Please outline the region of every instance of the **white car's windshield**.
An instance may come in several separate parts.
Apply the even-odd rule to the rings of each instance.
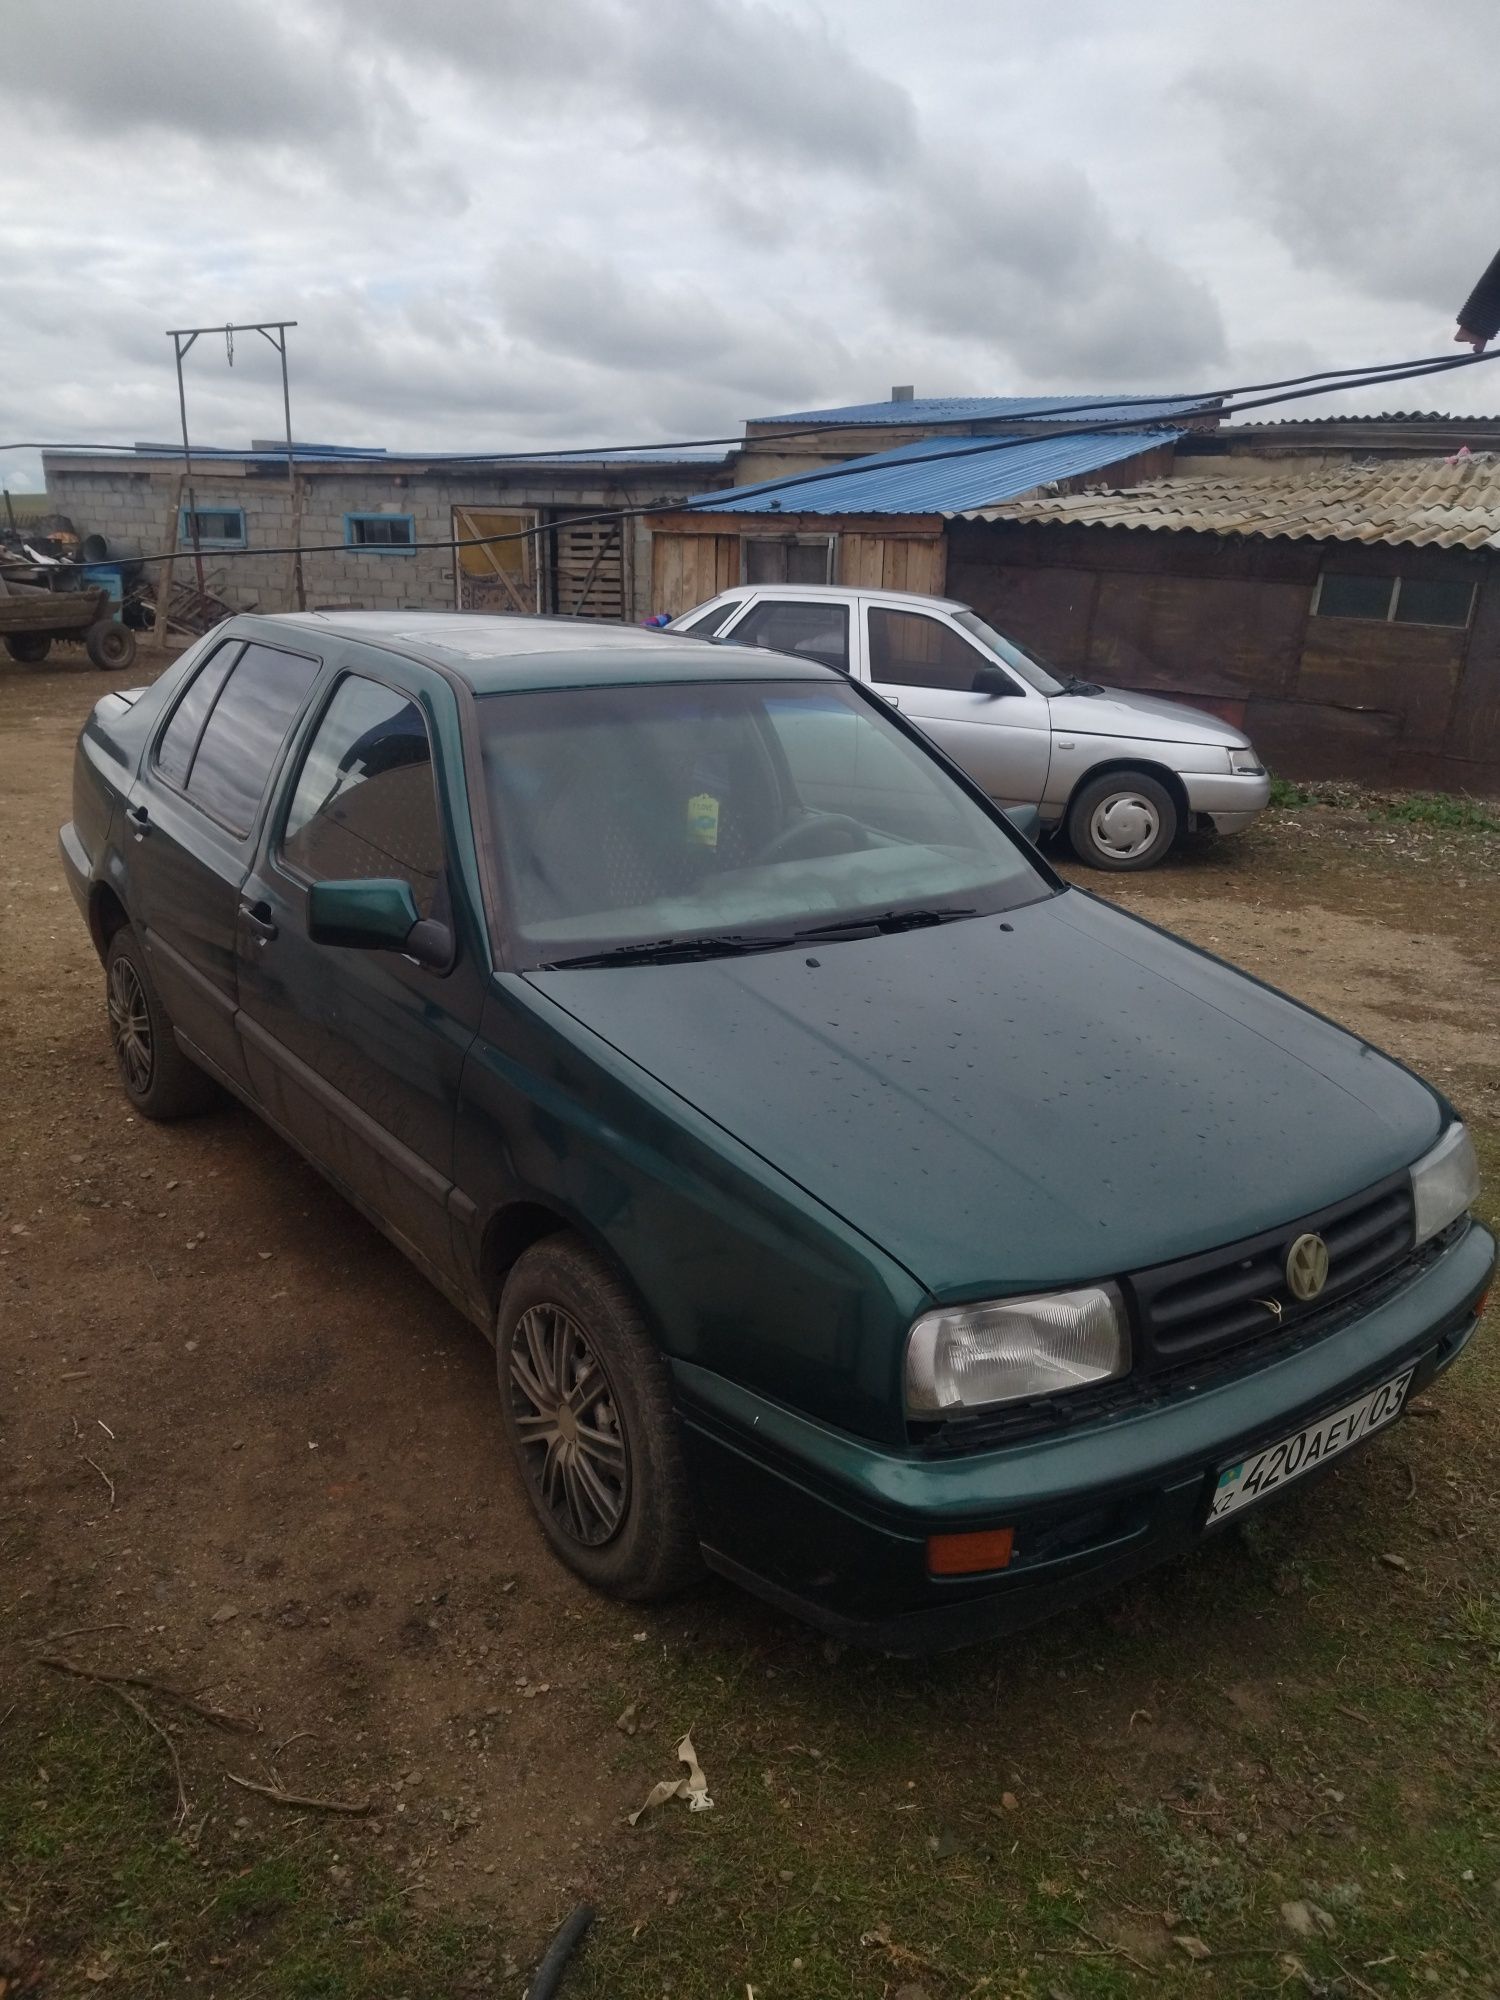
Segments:
[[[893,929],[1008,909],[1052,894],[1053,884],[1020,841],[861,693],[842,683],[782,679],[531,691],[485,696],[477,702],[487,791],[503,875],[505,918],[518,959],[533,967],[609,955],[665,956],[769,948],[838,928]]]
[[[1050,696],[1064,692],[1066,684],[1033,656],[999,633],[974,611],[964,607],[953,614],[957,623],[983,646],[1008,665],[1040,693]]]

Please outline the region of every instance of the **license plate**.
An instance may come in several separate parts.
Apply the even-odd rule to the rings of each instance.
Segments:
[[[1215,1522],[1276,1490],[1395,1420],[1401,1413],[1414,1370],[1409,1369],[1318,1422],[1244,1460],[1223,1469],[1219,1475],[1208,1519]]]

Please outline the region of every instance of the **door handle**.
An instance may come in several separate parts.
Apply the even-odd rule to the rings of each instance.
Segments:
[[[137,805],[126,807],[126,815],[137,838],[143,838],[151,829],[150,815],[146,805]]]
[[[263,901],[252,903],[241,903],[239,912],[249,928],[256,934],[257,942],[263,943],[278,937],[278,926],[271,916],[269,904]]]

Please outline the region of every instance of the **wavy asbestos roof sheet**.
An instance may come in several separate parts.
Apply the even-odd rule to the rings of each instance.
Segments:
[[[1500,548],[1500,453],[1483,453],[1440,459],[1389,461],[1373,465],[1286,473],[1250,472],[1159,480],[1124,489],[1019,498],[970,512],[965,518],[1251,536],[1475,549]]]

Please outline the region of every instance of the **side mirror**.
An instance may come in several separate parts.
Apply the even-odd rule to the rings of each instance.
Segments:
[[[1004,810],[1004,816],[1018,834],[1034,845],[1039,841],[1041,826],[1039,810],[1034,804],[1023,804]]]
[[[1007,673],[999,665],[981,664],[975,671],[972,684],[972,692],[995,698],[1018,695],[1020,691]]]
[[[452,962],[454,940],[445,924],[421,918],[409,883],[392,877],[313,883],[308,894],[308,935],[313,942],[347,948],[390,951],[413,957],[418,963],[441,970]]]

